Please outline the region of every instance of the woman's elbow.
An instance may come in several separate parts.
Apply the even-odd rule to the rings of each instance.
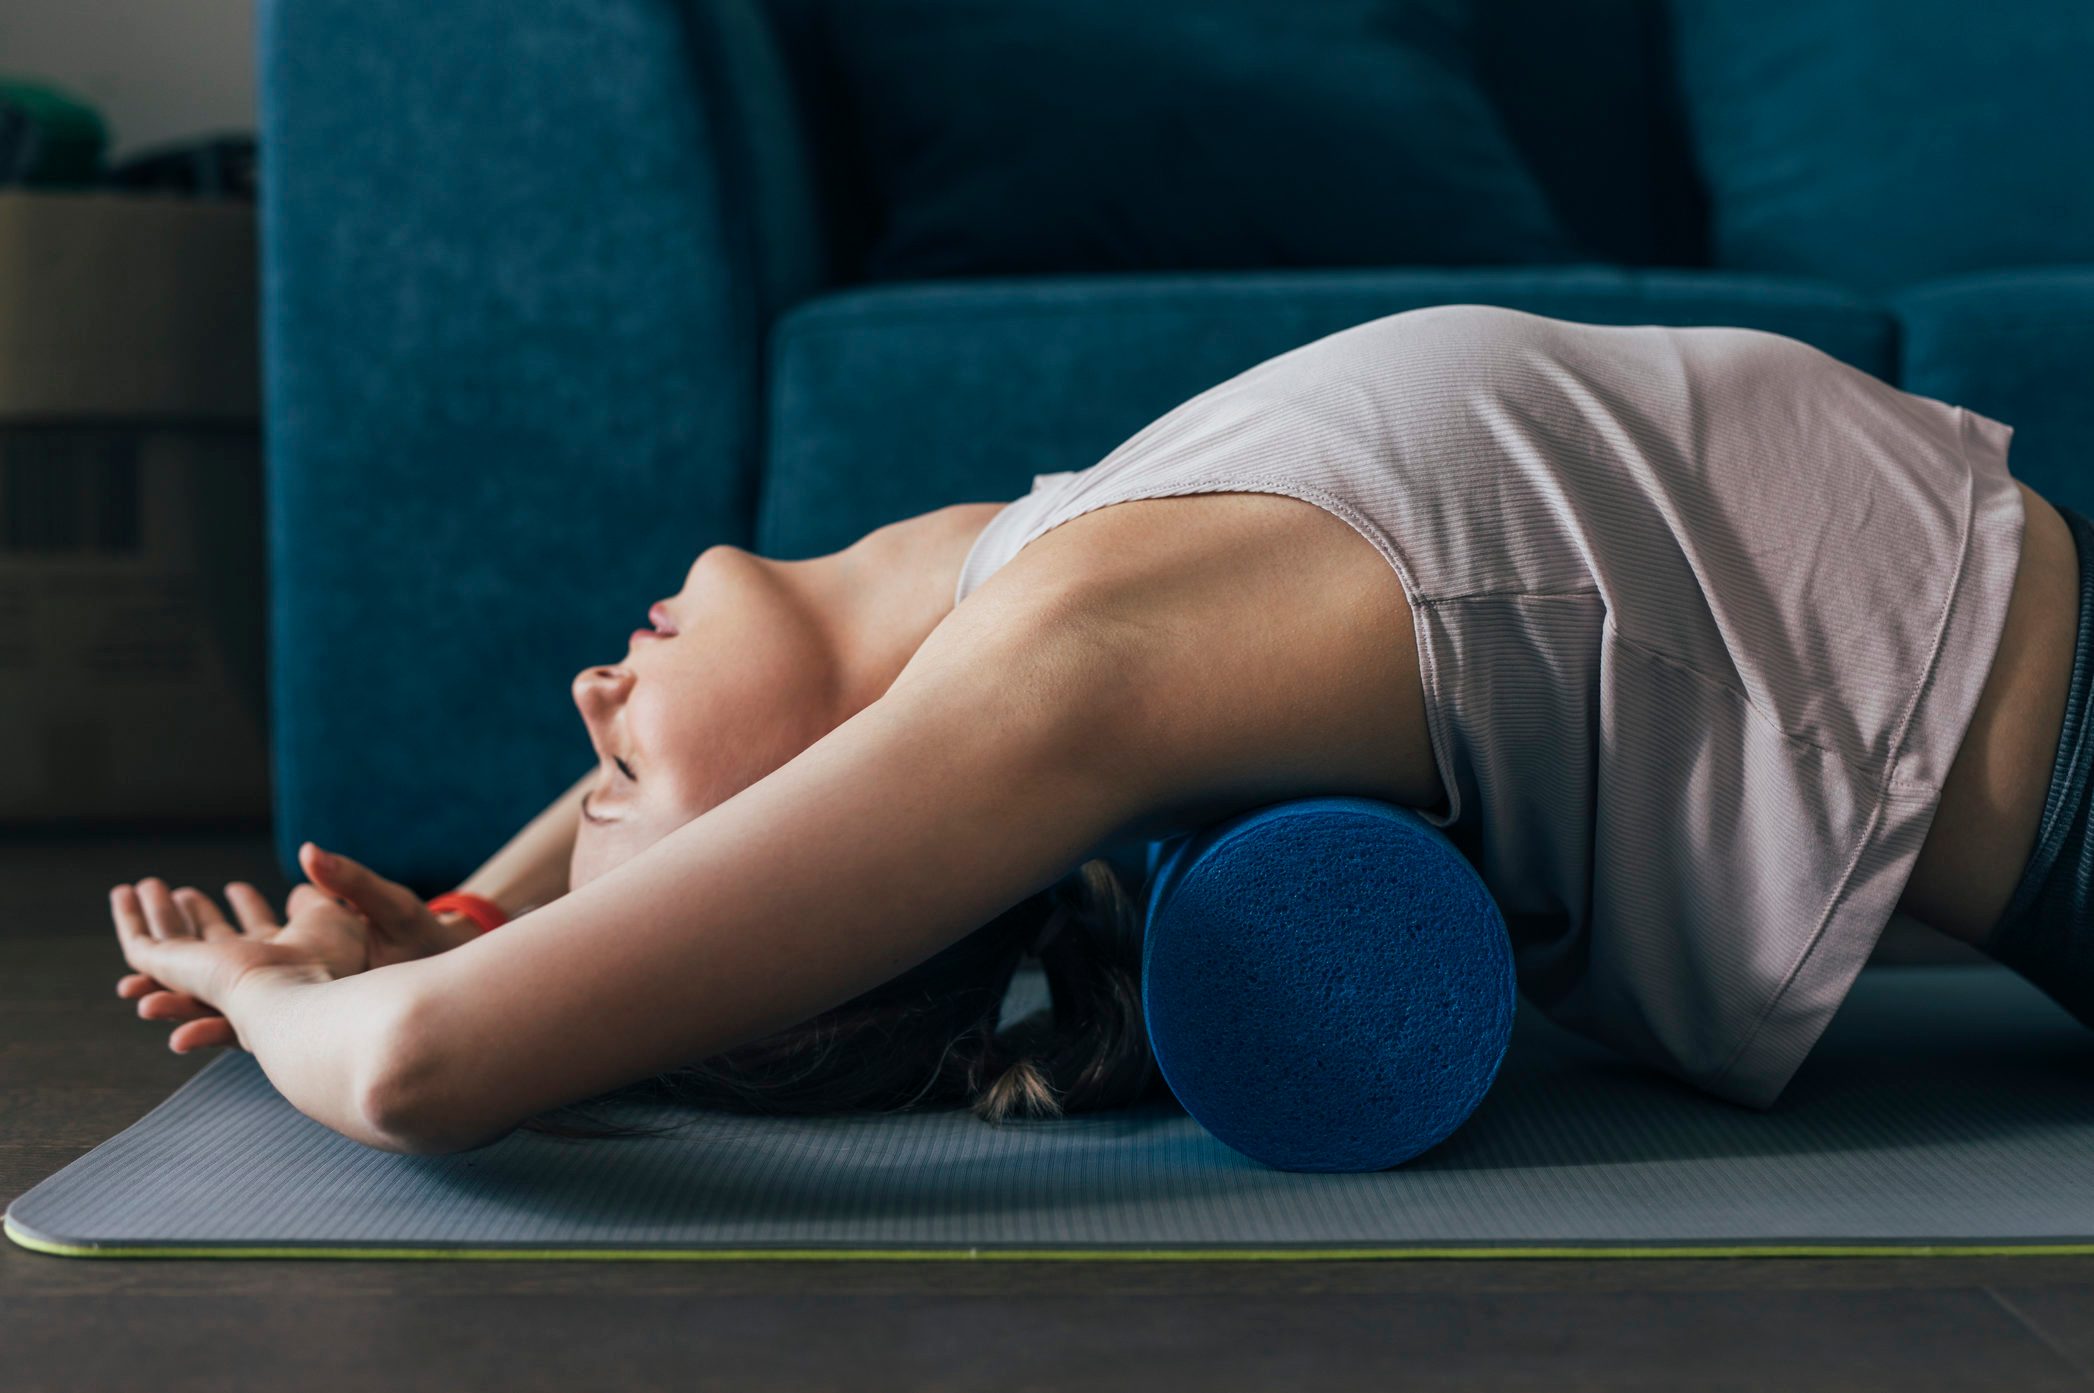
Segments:
[[[444,1155],[473,1150],[494,1143],[513,1130],[513,1126],[461,1125],[461,1120],[440,1111],[406,1085],[382,1079],[368,1086],[357,1101],[353,1138],[367,1146],[394,1153],[414,1155]]]
[[[514,1122],[499,1122],[484,1115],[484,1100],[462,1095],[453,1063],[436,1033],[417,1021],[417,1012],[402,1011],[381,1032],[354,1087],[347,1134],[367,1146],[402,1154],[443,1155],[476,1149],[500,1139],[514,1129]]]
[[[514,1124],[472,1123],[437,1110],[413,1094],[397,1092],[382,1084],[367,1091],[359,1103],[356,1140],[376,1149],[408,1155],[445,1155],[474,1150],[495,1143],[514,1130]]]

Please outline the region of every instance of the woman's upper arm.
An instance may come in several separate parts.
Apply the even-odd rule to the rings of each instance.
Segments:
[[[538,1112],[701,1058],[806,1019],[908,969],[1066,872],[1137,813],[1139,792],[1110,767],[1110,660],[1096,651],[1100,637],[1068,623],[986,624],[973,614],[934,635],[890,692],[777,770],[580,889],[484,938],[426,962],[406,1077],[397,1083],[402,1129],[436,1149],[475,1144]]]

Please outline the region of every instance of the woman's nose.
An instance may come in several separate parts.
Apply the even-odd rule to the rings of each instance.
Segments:
[[[601,666],[584,669],[574,680],[572,689],[575,702],[585,721],[592,724],[608,718],[624,700],[634,682],[634,674],[628,669],[616,666]]]

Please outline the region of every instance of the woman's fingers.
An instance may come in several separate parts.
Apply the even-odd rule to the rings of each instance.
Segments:
[[[238,1045],[238,1039],[231,1022],[223,1016],[213,1016],[181,1024],[169,1035],[169,1047],[177,1053],[185,1053],[198,1049],[223,1045]]]
[[[110,893],[111,912],[123,957],[135,976],[144,978],[156,988],[160,985],[154,974],[158,965],[153,961],[164,951],[155,935],[137,885],[114,886]]]
[[[157,941],[197,937],[196,931],[174,899],[166,883],[157,877],[150,877],[138,883],[136,890],[150,934]]]
[[[280,926],[266,898],[253,885],[243,882],[234,882],[226,886],[226,897],[243,932],[250,936],[267,938],[274,935]]]
[[[186,886],[174,892],[174,900],[199,935],[207,940],[212,939],[237,936],[238,932],[215,901],[195,888]]]
[[[238,953],[238,936],[215,903],[189,886],[176,893],[155,877],[130,885],[117,885],[110,890],[111,915],[130,971],[116,985],[119,996],[137,1001],[137,1013],[143,1019],[178,1022],[170,1042],[179,1050],[237,1041],[228,1021],[208,1003],[224,970],[226,950]]]
[[[299,855],[300,865],[313,885],[325,893],[345,900],[370,919],[391,921],[411,918],[423,907],[420,898],[404,887],[377,874],[352,858],[323,850],[312,842],[301,845]]]
[[[119,885],[110,892],[111,911],[123,957],[133,973],[118,989],[136,995],[146,991],[164,989],[160,976],[166,969],[163,960],[185,940],[193,944],[197,940],[183,933],[164,940],[156,934],[144,895],[136,885]],[[163,923],[170,915],[179,920],[179,912],[170,905],[162,906],[161,915]],[[133,979],[143,979],[144,987],[131,985]]]
[[[185,1021],[222,1014],[208,1005],[187,994],[161,989],[145,996],[138,1001],[137,1014],[142,1020]]]
[[[150,941],[153,936],[135,886],[126,884],[113,887],[110,893],[111,913],[120,939],[130,942]]]

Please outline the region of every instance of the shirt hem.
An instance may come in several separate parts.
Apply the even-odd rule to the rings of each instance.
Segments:
[[[1722,1068],[1696,1085],[1748,1106],[1765,1109],[1778,1099],[1841,1005],[1897,907],[1940,804],[1942,783],[1967,732],[2000,647],[2027,523],[2018,488],[2006,467],[2012,428],[1957,406],[1963,451],[1970,472],[1966,531],[1944,613],[1896,744],[1886,760],[1868,825],[1812,939],[1746,1039]]]

